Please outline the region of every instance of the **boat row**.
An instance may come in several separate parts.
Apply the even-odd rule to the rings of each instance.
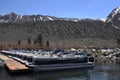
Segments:
[[[51,70],[69,69],[74,68],[80,68],[93,67],[94,65],[94,59],[91,55],[90,57],[90,53],[83,51],[74,51],[58,50],[48,50],[50,51],[39,49],[41,50],[36,50],[38,51],[34,50],[30,51],[26,50],[13,50],[7,51],[3,50],[1,53],[18,61],[33,69],[34,70],[46,71]]]

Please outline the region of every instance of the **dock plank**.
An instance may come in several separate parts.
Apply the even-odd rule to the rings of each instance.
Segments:
[[[12,72],[20,71],[24,71],[25,69],[25,71],[30,69],[27,67],[23,64],[22,64],[19,62],[13,59],[6,56],[2,54],[0,54],[0,58],[5,61],[5,64],[8,69]]]

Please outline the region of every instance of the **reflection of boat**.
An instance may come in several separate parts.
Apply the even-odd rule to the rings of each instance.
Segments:
[[[2,51],[2,53],[8,55],[17,60],[36,71],[36,70],[45,71],[54,70],[69,69],[83,68],[87,68],[95,66],[94,65],[94,59],[93,59],[88,56],[89,54],[86,52],[62,52],[64,51],[60,52],[62,51],[57,52],[51,51],[53,52],[44,51],[32,53],[33,52],[26,53],[14,51],[10,52],[11,51]]]
[[[119,64],[120,64],[120,53],[117,53],[116,56],[116,63]]]
[[[85,80],[89,79],[90,76],[89,73],[88,69],[83,69],[85,70],[79,69],[75,69],[77,70],[68,70],[70,71],[63,70],[58,72],[58,71],[44,72],[41,73],[43,74],[39,74],[39,72],[35,73],[34,72],[35,77],[33,76],[34,79],[45,80],[51,80],[49,79],[54,80]]]
[[[11,75],[10,80],[11,78],[11,77],[15,79],[16,80],[87,80],[91,79],[91,75],[90,71],[92,70],[86,69],[73,69],[75,70],[71,69],[73,70],[69,70],[65,71],[67,70],[54,71],[40,72],[39,71],[35,72],[32,74],[27,74],[29,73],[25,74]],[[2,70],[3,77],[4,75],[5,77],[8,76],[3,74],[4,72],[5,74],[5,69],[3,72]]]
[[[0,67],[3,67],[4,63],[4,61],[0,59]]]

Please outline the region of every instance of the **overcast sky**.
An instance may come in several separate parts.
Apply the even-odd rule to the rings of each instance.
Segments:
[[[103,18],[107,17],[110,12],[115,8],[119,6],[120,6],[120,0],[0,0],[1,1],[0,4],[0,14],[3,15],[7,13],[14,12],[18,14],[23,15],[25,14],[26,15],[36,14],[47,15],[59,17],[74,18],[93,18],[91,19]]]

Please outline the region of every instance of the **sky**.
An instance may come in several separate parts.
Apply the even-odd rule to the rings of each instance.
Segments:
[[[0,0],[0,15],[3,15],[9,13],[14,12],[21,15],[36,15],[38,14],[43,15],[47,15],[59,17],[68,18],[88,18],[95,19],[102,18],[106,18],[113,9],[119,6],[120,6],[120,0]]]

